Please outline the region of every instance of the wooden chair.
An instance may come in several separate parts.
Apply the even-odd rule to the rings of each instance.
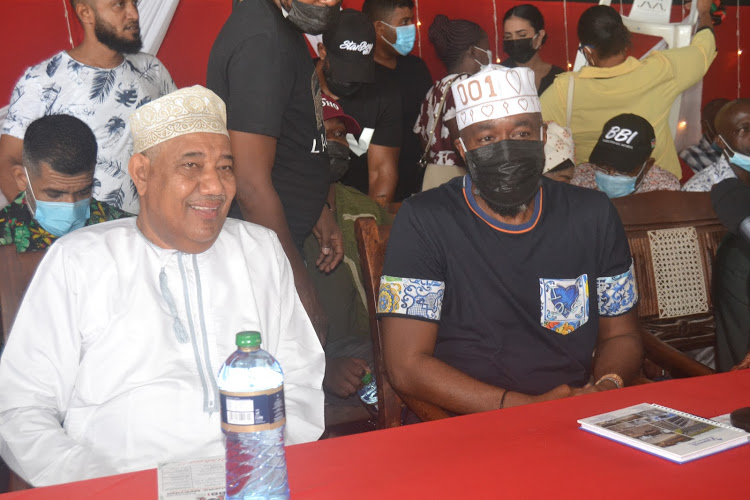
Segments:
[[[711,297],[712,265],[718,246],[726,231],[716,217],[711,205],[709,193],[667,192],[645,193],[612,199],[623,223],[634,261],[635,273],[640,295],[638,313],[645,331],[643,340],[647,358],[666,370],[674,377],[680,377],[710,374],[713,370],[683,355],[682,351],[714,346],[715,330]],[[685,315],[675,315],[675,309],[667,310],[664,303],[674,299],[664,285],[657,286],[657,268],[663,273],[679,276],[688,269],[694,271],[691,276],[704,290],[706,302],[702,312],[691,312]],[[658,251],[660,230],[674,230],[683,232],[683,227],[688,239],[697,238],[697,253],[685,252],[681,255],[664,258]],[[662,292],[661,302],[658,290]]]
[[[3,343],[7,341],[8,336],[26,290],[37,267],[46,252],[41,251],[17,253],[15,245],[0,246],[0,286],[0,314],[2,321]]]
[[[0,315],[3,337],[3,345],[7,341],[10,331],[24,295],[39,263],[47,251],[41,251],[17,253],[15,245],[0,246],[0,299]],[[20,491],[31,487],[13,472],[9,470],[7,491]]]
[[[388,225],[378,226],[374,218],[358,218],[355,224],[355,231],[357,239],[364,284],[367,300],[373,346],[374,372],[378,389],[378,425],[380,429],[400,426],[402,422],[402,403],[404,403],[423,421],[445,418],[449,416],[444,410],[432,404],[407,396],[399,394],[391,385],[388,379],[383,358],[382,343],[378,322],[376,318],[376,308],[380,278],[382,271],[386,249],[391,227]]]

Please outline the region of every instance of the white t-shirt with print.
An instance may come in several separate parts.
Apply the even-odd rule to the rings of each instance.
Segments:
[[[40,117],[53,114],[67,114],[79,118],[91,127],[97,139],[98,153],[94,184],[94,198],[131,213],[139,212],[138,195],[128,173],[128,162],[133,150],[129,119],[129,115],[140,106],[175,90],[176,86],[166,68],[153,56],[143,53],[127,55],[119,66],[111,69],[98,68],[81,64],[64,51],[28,69],[20,79],[13,91],[7,117],[0,132],[23,140],[28,125]]]

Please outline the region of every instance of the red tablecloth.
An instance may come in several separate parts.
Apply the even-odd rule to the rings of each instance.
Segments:
[[[656,403],[705,417],[713,417],[750,404],[750,370],[739,372],[657,383],[562,400],[287,447],[290,484],[293,499],[490,498],[681,498],[748,498],[746,475],[750,465],[750,446],[744,446],[680,465],[578,429],[577,419],[644,402]],[[156,499],[156,472],[151,470],[4,495],[3,499],[149,499]]]

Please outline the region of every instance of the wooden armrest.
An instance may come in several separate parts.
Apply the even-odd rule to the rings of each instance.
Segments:
[[[407,406],[410,409],[423,421],[428,421],[449,418],[450,416],[445,410],[433,404],[413,397],[402,395],[401,398]]]
[[[641,335],[646,357],[666,370],[674,377],[678,378],[708,375],[716,373],[714,370],[690,358],[683,353],[661,341],[651,333],[641,330]]]

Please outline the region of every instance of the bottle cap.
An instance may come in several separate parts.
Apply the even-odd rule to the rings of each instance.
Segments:
[[[372,373],[370,372],[366,372],[364,376],[363,376],[361,380],[362,380],[363,384],[367,385],[368,384],[372,381]]]
[[[261,344],[261,336],[260,332],[254,331],[244,331],[236,334],[236,343],[237,347],[259,347]]]

